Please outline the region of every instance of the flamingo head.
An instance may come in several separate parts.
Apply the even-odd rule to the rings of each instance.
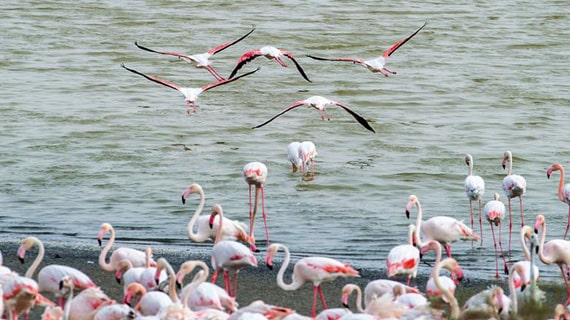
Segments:
[[[465,163],[469,168],[472,164],[472,160],[473,162],[472,156],[470,154],[466,154],[468,155],[465,155],[464,160]]]
[[[24,263],[25,260],[24,259],[26,251],[30,249],[33,246],[35,242],[33,237],[28,237],[22,240],[17,252],[18,259],[19,259],[21,263]]]
[[[542,214],[538,214],[536,218],[534,227],[534,231],[537,235],[538,233],[539,227],[543,226],[545,223],[545,218]]]
[[[260,252],[259,248],[258,250],[255,243],[255,238],[253,235],[249,236],[243,229],[239,228],[239,231],[236,236],[237,239],[246,243],[250,245],[250,248],[252,252]]]
[[[101,226],[100,231],[98,232],[97,239],[100,247],[102,244],[102,240],[105,234],[113,229],[111,225],[108,223],[103,223]]]
[[[551,175],[554,171],[561,170],[562,166],[560,164],[556,163],[547,169],[546,174],[549,180]]]
[[[409,198],[409,200],[406,206],[406,216],[409,220],[412,208],[417,202],[418,201],[417,196],[413,195],[410,195]]]
[[[274,256],[277,252],[279,247],[274,245],[271,245],[267,250],[266,262],[266,266],[271,270],[273,269],[273,258]]]
[[[504,156],[502,162],[502,168],[505,169],[506,169],[506,164],[512,159],[512,155],[511,151],[506,151],[504,154]]]
[[[344,286],[342,290],[342,296],[341,300],[344,307],[350,310],[348,302],[349,297],[356,288],[356,285],[352,284],[348,284]]]
[[[182,204],[185,204],[186,201],[189,196],[193,193],[199,193],[202,191],[202,187],[198,184],[197,183],[193,183],[183,192],[182,197]]]
[[[221,205],[217,204],[215,204],[212,206],[211,213],[209,219],[209,224],[210,228],[213,228],[214,222],[217,215],[223,216],[223,213]],[[221,219],[220,222],[221,224]]]
[[[498,313],[500,314],[504,308],[505,307],[504,304],[503,298],[504,294],[503,289],[497,286],[498,287],[494,287],[492,291],[492,301],[494,301],[497,305]]]

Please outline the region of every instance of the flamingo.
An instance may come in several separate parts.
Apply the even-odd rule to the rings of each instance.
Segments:
[[[145,252],[131,248],[123,247],[115,249],[111,255],[109,264],[106,261],[106,256],[115,241],[115,231],[111,224],[107,223],[103,223],[98,234],[97,239],[100,246],[101,246],[104,235],[108,232],[110,233],[110,237],[109,241],[100,254],[98,262],[102,269],[109,272],[115,272],[115,277],[119,282],[122,275],[122,269],[121,271],[120,261],[125,259],[130,261],[133,267],[141,267],[146,265],[146,256]],[[156,262],[151,259],[150,266],[156,266]]]
[[[140,297],[139,302],[135,305],[135,310],[144,316],[150,316],[158,314],[158,313],[162,307],[166,307],[172,303],[172,300],[169,295],[161,291],[147,291],[145,287],[139,283],[135,282],[128,285],[126,293],[123,299],[123,303],[131,306],[133,297],[139,295]]]
[[[570,225],[570,183],[564,185],[565,173],[564,167],[560,164],[556,163],[547,169],[547,178],[551,179],[550,177],[554,171],[560,171],[560,177],[558,189],[558,194],[559,200],[567,204],[569,208],[568,213],[568,220],[563,239],[566,239]]]
[[[508,283],[510,295],[509,299],[511,303],[511,311],[510,316],[516,318],[518,314],[518,305],[517,292],[515,287],[514,274],[517,273],[522,279],[523,283],[526,282],[523,261],[519,261],[511,266],[509,272]],[[540,250],[543,249],[541,245]]]
[[[385,64],[389,56],[391,56],[394,52],[418,33],[422,29],[427,25],[427,20],[423,25],[410,35],[394,44],[379,57],[373,59],[367,60],[360,59],[356,58],[325,58],[308,55],[307,56],[313,59],[324,61],[343,61],[350,62],[361,65],[369,70],[374,73],[379,73],[388,78],[389,73],[396,75],[396,72],[390,70],[385,67]]]
[[[485,215],[490,225],[493,237],[495,253],[496,261],[496,273],[495,277],[499,279],[498,266],[498,258],[497,243],[496,239],[493,225],[498,226],[499,228],[499,241],[498,241],[501,254],[502,254],[504,265],[504,272],[507,273],[508,271],[508,267],[505,259],[504,252],[502,246],[501,234],[502,234],[501,230],[502,222],[504,218],[505,214],[505,206],[500,199],[500,195],[495,192],[493,200],[487,202],[483,209]]]
[[[249,236],[254,239],[254,229],[255,217],[257,213],[259,198],[261,195],[262,211],[262,215],[264,222],[267,245],[269,245],[269,239],[264,200],[264,187],[268,173],[267,167],[262,162],[250,162],[243,167],[243,176],[245,181],[249,187],[249,217],[250,223],[249,232]],[[255,195],[254,204],[252,210],[252,187],[255,186]],[[256,251],[255,242],[253,239],[254,244],[250,246],[252,251]]]
[[[568,298],[565,305],[570,305],[570,288],[565,270],[570,266],[570,241],[559,239],[555,239],[548,241],[545,245],[546,231],[546,223],[544,215],[538,215],[536,218],[534,228],[535,233],[537,234],[540,227],[542,232],[539,244],[538,254],[539,258],[543,263],[548,265],[553,264],[557,264],[559,267],[567,289]]]
[[[111,304],[113,305],[108,305],[98,309],[93,319],[94,320],[118,320],[131,319],[135,319],[136,315],[133,309],[129,306],[125,304]]]
[[[144,286],[147,291],[154,290],[158,288],[155,278],[156,268],[150,265],[152,257],[152,250],[150,246],[145,249],[146,259],[146,263],[144,267],[133,267],[129,260],[121,260],[120,264],[123,270],[127,270],[123,274],[123,281],[124,295],[126,292],[128,285],[134,282],[137,282]],[[160,274],[159,283],[161,283],[167,279],[167,275],[164,271]]]
[[[239,38],[228,42],[223,43],[211,49],[204,53],[193,55],[189,55],[181,53],[165,51],[158,51],[144,47],[140,45],[135,41],[135,45],[139,48],[143,50],[164,55],[168,55],[175,56],[182,59],[187,62],[193,64],[197,68],[203,68],[211,74],[215,79],[219,81],[224,79],[214,68],[211,61],[208,61],[210,57],[224,50],[246,38],[248,36],[256,29],[254,25],[251,30]]]
[[[525,226],[521,228],[520,236],[522,247],[525,259],[522,263],[524,270],[525,278],[527,279],[527,283],[523,283],[518,273],[514,275],[515,288],[518,289],[524,286],[531,285],[533,281],[536,282],[539,280],[539,276],[540,272],[538,267],[534,263],[533,258],[535,251],[538,247],[538,242],[532,228],[528,226]],[[527,246],[526,241],[528,239],[530,243],[530,251]]]
[[[405,293],[411,293],[420,294],[419,290],[413,287],[403,285],[396,281],[385,279],[378,279],[372,281],[367,284],[364,290],[364,306],[362,306],[362,293],[360,287],[354,284],[347,284],[343,287],[341,300],[344,307],[349,309],[348,300],[350,295],[355,291],[357,295],[356,298],[357,310],[363,313],[367,306],[370,305],[373,300],[386,294],[393,293],[395,287],[400,286],[404,289]]]
[[[462,317],[469,319],[469,315],[472,315],[482,319],[500,319],[500,314],[504,307],[504,300],[503,302],[504,293],[502,288],[497,286],[491,286],[491,287],[480,292],[470,297],[465,303],[462,309]]]
[[[408,236],[409,242],[408,244],[399,245],[391,249],[386,260],[387,273],[388,277],[392,277],[398,274],[408,274],[406,285],[410,285],[411,278],[416,276],[420,258],[420,252],[415,245],[414,235],[416,232],[416,228],[413,224],[409,224]]]
[[[298,157],[302,160],[301,171],[302,174],[305,174],[309,163],[311,164],[311,176],[314,177],[314,159],[317,154],[316,147],[312,141],[304,141],[300,143],[298,151]]]
[[[480,227],[481,241],[481,245],[483,244],[483,240],[482,235],[483,235],[482,224],[482,201],[481,199],[485,191],[485,183],[482,177],[473,174],[473,158],[470,154],[466,154],[464,160],[469,169],[468,174],[464,181],[464,186],[467,198],[469,199],[469,203],[471,222],[471,228],[474,229],[474,222],[473,207],[472,202],[477,200],[478,206]]]
[[[434,240],[431,240],[424,244],[423,245],[420,250],[420,254],[423,255],[432,250],[436,252],[436,258],[434,264],[437,265],[441,262],[442,255],[442,251],[440,243]],[[429,297],[441,297],[444,302],[449,303],[449,301],[447,298],[435,283],[433,276],[430,276],[426,284],[426,292]],[[457,283],[448,276],[439,276],[439,280],[442,287],[446,288],[451,294],[455,293]],[[453,273],[452,275],[454,278],[455,276]]]
[[[105,307],[105,306],[114,304],[116,300],[113,300],[108,296],[99,288],[89,288],[84,290],[72,299],[69,306],[69,319],[80,320],[92,320],[99,309]]]
[[[285,259],[277,275],[277,284],[284,290],[290,291],[299,289],[305,282],[313,282],[313,300],[311,317],[316,317],[317,292],[319,294],[323,309],[327,309],[327,307],[321,285],[322,282],[327,282],[332,281],[340,277],[359,277],[359,273],[348,264],[344,264],[334,259],[323,257],[308,257],[298,260],[295,265],[292,276],[292,282],[288,284],[284,282],[283,277],[290,261],[290,256],[289,249],[283,244],[276,243],[268,247],[266,259],[266,264],[271,270],[273,266],[273,257],[281,248],[285,253]]]
[[[63,297],[64,292],[60,286],[60,281],[66,276],[70,277],[73,282],[74,286],[77,290],[81,290],[97,286],[87,275],[78,269],[63,265],[52,264],[44,267],[38,272],[38,288],[39,292],[49,292],[54,294],[57,298],[59,306],[63,308],[65,301]],[[38,253],[34,261],[25,273],[25,277],[32,278],[37,268],[43,260],[45,253],[43,242],[35,237],[27,237],[21,241],[17,254],[21,262],[24,263],[25,253],[34,246],[38,246]]]
[[[288,316],[293,314],[295,312],[290,309],[285,307],[268,304],[261,300],[255,300],[248,305],[239,309],[228,318],[228,320],[242,320],[265,319],[287,319]]]
[[[277,63],[283,67],[287,67],[287,64],[282,60],[286,57],[292,61],[295,65],[298,71],[301,75],[306,81],[311,82],[304,71],[291,52],[271,46],[265,46],[260,49],[256,50],[252,50],[245,53],[240,57],[236,65],[230,75],[228,79],[233,79],[237,72],[247,63],[258,57],[264,56],[268,59],[274,59]]]
[[[338,101],[328,99],[324,97],[320,96],[313,96],[303,100],[297,101],[291,105],[286,108],[282,111],[263,123],[251,128],[254,129],[264,126],[285,113],[298,107],[305,106],[309,108],[313,108],[317,110],[322,120],[326,119],[330,122],[330,116],[327,112],[326,107],[328,105],[335,105],[341,108],[350,114],[354,118],[363,126],[368,130],[375,133],[375,131],[370,125],[367,120],[352,110],[346,105]]]
[[[290,143],[287,148],[288,155],[288,159],[291,163],[292,167],[292,172],[294,173],[303,165],[301,157],[299,155],[299,147],[301,143],[297,141]]]
[[[187,106],[186,112],[189,116],[191,108],[195,114],[197,110],[196,103],[199,95],[205,91],[209,90],[218,86],[227,84],[245,76],[247,76],[256,72],[260,69],[259,68],[234,78],[230,79],[219,80],[215,82],[207,84],[197,88],[181,87],[171,82],[152,76],[147,75],[143,73],[125,66],[124,64],[121,64],[121,67],[131,72],[139,75],[151,81],[158,83],[176,90],[180,92],[184,95]]]
[[[451,293],[449,289],[442,285],[439,274],[442,268],[444,268],[451,272],[458,280],[462,280],[463,276],[463,273],[461,268],[454,258],[446,258],[438,264],[434,266],[431,276],[434,280],[434,283],[438,289],[449,303],[450,307],[450,319],[458,319],[460,315],[460,311],[459,307],[458,302],[453,293]]]
[[[524,226],[523,200],[522,198],[526,191],[526,181],[523,176],[512,174],[512,151],[506,151],[503,158],[502,162],[502,166],[504,170],[508,164],[508,169],[507,176],[503,179],[502,188],[506,195],[508,199],[509,219],[509,254],[511,250],[512,220],[511,199],[515,197],[519,197],[520,204],[521,222],[521,226]]]
[[[210,219],[210,225],[213,225],[214,219],[216,215],[220,215],[218,231],[212,250],[211,265],[215,271],[212,277],[212,283],[215,283],[219,271],[223,269],[224,277],[225,289],[230,296],[237,297],[237,288],[238,274],[241,269],[248,266],[252,266],[257,267],[257,260],[251,251],[242,244],[234,241],[221,239],[223,223],[223,212],[222,207],[218,204],[214,204],[212,208]],[[233,292],[232,293],[229,275],[229,271],[234,270]]]
[[[2,286],[1,291],[3,291],[2,297],[5,309],[9,315],[9,319],[18,319],[21,314],[25,314],[25,319],[28,319],[28,315],[31,309],[35,306],[48,306],[52,307],[56,305],[45,297],[40,294],[37,282],[31,278],[19,276],[13,276],[6,281]]]
[[[191,194],[198,194],[200,199],[199,204],[187,226],[188,237],[195,242],[203,242],[209,239],[214,240],[217,233],[218,225],[217,221],[220,217],[216,217],[213,228],[208,225],[209,215],[200,216],[205,204],[205,196],[202,188],[198,183],[193,183],[182,193],[182,202],[184,205]],[[253,237],[247,234],[245,230],[247,227],[244,223],[232,220],[224,217],[224,220],[222,234],[222,238],[231,240],[236,239],[243,241],[251,245],[255,249],[255,241]],[[197,225],[197,232],[194,232],[194,226]]]
[[[475,233],[467,226],[462,222],[447,216],[439,216],[433,217],[422,223],[422,212],[420,203],[416,195],[410,195],[409,200],[406,206],[406,215],[409,219],[411,210],[414,205],[417,207],[417,216],[416,227],[419,231],[417,237],[420,238],[420,234],[425,234],[425,241],[436,240],[440,242],[444,247],[448,256],[451,257],[451,243],[461,240],[479,240],[479,236]]]
[[[406,290],[404,286],[400,284],[395,287],[392,293],[395,300],[394,301],[404,306],[409,309],[414,309],[420,307],[424,307],[429,304],[428,300],[425,298],[423,294],[417,293],[406,293]]]

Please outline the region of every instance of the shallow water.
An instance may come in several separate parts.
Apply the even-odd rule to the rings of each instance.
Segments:
[[[529,187],[524,199],[526,221],[532,222],[538,212],[547,216],[549,238],[562,236],[569,208],[557,199],[558,172],[549,181],[544,172],[553,162],[568,163],[566,125],[569,114],[568,3],[552,0],[547,7],[540,3],[511,1],[442,4],[435,1],[378,3],[374,1],[341,2],[315,1],[186,3],[166,1],[5,1],[0,10],[2,89],[0,93],[0,170],[3,180],[0,190],[2,238],[18,238],[31,233],[47,238],[93,243],[101,222],[114,224],[119,241],[209,250],[210,243],[190,244],[184,227],[198,202],[192,198],[185,207],[179,202],[182,191],[192,182],[201,183],[207,195],[206,207],[219,202],[228,217],[246,221],[248,213],[247,187],[241,176],[241,167],[253,160],[267,164],[266,205],[271,241],[285,243],[296,256],[327,255],[367,268],[383,268],[388,250],[406,241],[407,221],[404,210],[409,194],[419,195],[426,217],[445,214],[469,222],[469,206],[462,187],[467,171],[462,159],[465,153],[473,154],[476,173],[486,180],[485,202],[500,188],[505,172],[500,166],[504,150],[514,153],[514,172],[525,176]],[[187,116],[181,94],[123,70],[120,64],[178,83],[195,87],[214,81],[208,73],[174,58],[149,53],[134,47],[134,41],[151,48],[197,54],[246,33],[253,23],[257,28],[248,38],[211,58],[218,71],[227,76],[242,53],[269,44],[292,51],[313,82],[304,82],[293,66],[286,69],[261,57],[246,65],[241,72],[260,66],[258,73],[200,95],[198,113]],[[294,102],[316,94],[344,102],[371,122],[377,134],[366,131],[341,109],[330,107],[331,122],[321,121],[315,111],[299,107],[260,129],[250,130]],[[387,79],[351,63],[314,61],[304,54],[373,58],[419,27],[427,18],[428,26],[389,58],[387,67],[399,73]],[[494,255],[488,223],[484,224],[484,248],[471,249],[471,243],[454,244],[452,251],[468,274],[491,279],[494,274]],[[287,143],[311,139],[318,147],[314,181],[303,181],[290,170],[286,154]],[[541,265],[542,278],[559,279],[558,267]],[[264,245],[263,226],[258,218],[256,232],[260,248]],[[519,242],[515,242],[512,260],[522,259]],[[514,226],[519,226],[520,216],[514,214]]]

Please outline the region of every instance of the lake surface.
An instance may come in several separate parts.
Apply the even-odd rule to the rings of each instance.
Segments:
[[[485,203],[501,190],[503,153],[510,149],[514,156],[513,172],[525,176],[529,187],[523,201],[528,224],[540,213],[547,217],[548,239],[563,236],[569,206],[557,200],[558,172],[548,181],[545,171],[554,161],[570,166],[567,125],[570,114],[569,11],[566,1],[535,2],[505,1],[456,1],[452,3],[395,1],[226,1],[198,2],[144,1],[6,1],[0,11],[2,87],[0,91],[0,173],[1,239],[17,239],[33,233],[44,239],[93,243],[102,222],[114,224],[119,242],[208,251],[212,243],[194,244],[187,239],[186,224],[199,201],[193,196],[184,207],[179,200],[184,189],[193,182],[201,184],[207,196],[205,215],[213,203],[221,203],[227,217],[248,221],[248,189],[240,171],[247,162],[262,161],[270,169],[265,191],[271,241],[287,244],[295,257],[323,254],[365,268],[384,268],[386,255],[393,246],[405,243],[408,223],[404,211],[409,195],[418,195],[426,218],[443,214],[469,222],[469,205],[462,186],[468,170],[462,159],[467,152],[474,156],[475,172],[486,180]],[[288,69],[261,57],[242,67],[241,73],[261,67],[258,73],[201,94],[197,113],[187,116],[182,94],[121,69],[120,64],[185,86],[198,87],[214,81],[210,74],[176,58],[149,53],[134,46],[134,40],[149,48],[197,54],[247,33],[253,24],[257,28],[249,37],[211,58],[221,74],[229,75],[241,54],[269,44],[293,52],[313,83],[303,80],[291,62]],[[472,249],[470,242],[453,244],[452,251],[468,275],[491,279],[494,274],[494,254],[489,224],[484,224],[484,247]],[[330,107],[331,122],[321,121],[316,111],[298,107],[264,127],[251,130],[292,103],[315,95],[341,101],[370,121],[377,134],[369,133],[340,108]],[[316,61],[305,56],[374,58],[427,21],[429,25],[390,57],[386,66],[399,74],[386,78],[351,63]],[[318,146],[314,181],[305,181],[291,171],[286,152],[288,142],[311,140]],[[540,265],[542,278],[559,280],[558,267]],[[263,221],[258,217],[256,232],[259,248],[264,248]],[[519,242],[515,241],[512,260],[522,259]],[[518,211],[513,211],[514,226],[520,226]]]

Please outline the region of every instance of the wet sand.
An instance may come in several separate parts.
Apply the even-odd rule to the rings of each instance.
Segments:
[[[261,299],[267,303],[291,308],[304,315],[310,315],[312,299],[312,285],[306,284],[297,291],[285,291],[278,287],[276,281],[276,276],[282,261],[282,255],[277,256],[275,260],[275,268],[271,271],[265,266],[264,253],[258,253],[258,268],[244,268],[239,275],[237,300],[240,306],[245,306],[253,301]],[[98,264],[98,258],[101,248],[94,244],[93,246],[82,244],[72,246],[55,242],[44,242],[46,254],[34,277],[37,278],[37,273],[41,267],[50,264],[61,264],[74,267],[84,272],[112,298],[120,302],[122,298],[122,284],[117,283],[112,273],[103,271]],[[340,279],[333,282],[323,284],[323,288],[329,308],[342,307],[340,299],[343,286],[348,283],[355,283],[363,288],[371,280],[386,278],[384,270],[362,270],[356,265],[352,266],[360,272],[361,277],[357,278]],[[2,241],[0,245],[4,260],[4,265],[23,275],[37,255],[37,249],[33,248],[26,253],[26,259],[24,265],[17,259],[16,254],[19,243],[15,241]],[[461,307],[466,299],[477,292],[484,289],[493,284],[501,285],[508,294],[506,276],[496,282],[484,279],[474,279],[467,276],[456,290],[456,296]],[[196,255],[190,246],[182,250],[162,249],[154,249],[153,254],[155,259],[162,257],[166,258],[176,271],[181,263],[187,260],[203,260],[210,266],[210,257],[205,254]],[[541,282],[540,286],[546,293],[548,310],[553,310],[556,303],[563,303],[566,298],[565,288],[558,283],[548,282]],[[431,267],[423,263],[420,267],[420,273],[416,279],[412,281],[412,285],[424,291]],[[36,307],[30,319],[39,319],[42,309]],[[527,319],[544,319],[548,316],[552,316],[552,311],[544,316],[531,315]],[[289,284],[291,277],[292,265],[285,274],[285,282]],[[219,276],[217,284],[223,287],[223,277]],[[355,301],[354,295],[349,302],[354,310]],[[45,295],[55,301],[53,295]],[[319,302],[317,309],[322,310]],[[142,246],[137,248],[145,250]]]

